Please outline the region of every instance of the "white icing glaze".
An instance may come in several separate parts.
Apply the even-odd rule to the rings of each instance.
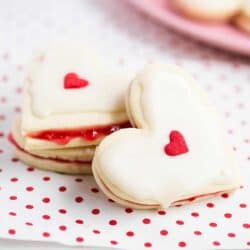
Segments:
[[[232,151],[225,139],[225,134],[215,113],[204,95],[188,75],[176,67],[160,64],[156,64],[147,67],[139,74],[132,83],[128,95],[127,104],[128,112],[138,129],[123,129],[107,137],[102,141],[95,154],[93,165],[95,171],[105,184],[116,195],[124,199],[145,204],[159,204],[164,207],[168,207],[172,203],[183,198],[236,188],[241,184],[237,166],[232,155]],[[174,130],[181,132],[185,139],[189,149],[188,153],[172,157],[165,154],[164,147],[169,141],[169,133]]]
[[[114,112],[124,110],[124,105],[123,94],[129,82],[128,78],[124,79],[124,75],[112,69],[107,70],[103,68],[92,51],[81,42],[71,42],[67,40],[51,45],[38,65],[31,70],[29,77],[30,83],[27,90],[30,95],[33,114],[41,118],[44,118],[51,115],[90,112]],[[64,76],[70,72],[77,73],[79,77],[88,80],[90,84],[86,87],[77,89],[64,89]]]

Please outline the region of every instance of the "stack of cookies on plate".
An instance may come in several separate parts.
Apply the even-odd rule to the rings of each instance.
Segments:
[[[204,21],[221,21],[232,22],[241,29],[249,33],[250,33],[250,0],[191,0],[172,0],[171,2],[174,8],[175,8],[183,14],[191,18]]]
[[[40,168],[65,173],[76,174],[91,173],[91,163],[96,147],[104,137],[121,128],[130,126],[125,110],[124,103],[124,96],[125,90],[129,82],[128,76],[120,72],[113,70],[107,70],[99,58],[86,46],[81,42],[63,41],[53,43],[45,53],[40,53],[33,58],[26,72],[25,84],[23,97],[22,114],[14,123],[9,138],[15,148],[16,155],[27,164]]]
[[[9,138],[15,149],[17,156],[24,162],[40,168],[71,174],[92,172],[97,183],[107,196],[122,205],[140,209],[155,209],[188,203],[213,196],[220,193],[236,189],[241,183],[238,166],[234,159],[232,149],[226,141],[226,134],[213,108],[200,88],[186,72],[179,68],[161,63],[149,65],[135,75],[124,74],[101,64],[96,56],[81,43],[62,43],[51,46],[48,50],[34,58],[26,74],[22,115],[14,124]]]

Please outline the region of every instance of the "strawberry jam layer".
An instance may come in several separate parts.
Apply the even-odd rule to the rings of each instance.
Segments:
[[[220,191],[209,193],[193,196],[185,199],[178,200],[172,203],[171,206],[180,206],[179,203],[183,203],[190,202],[190,203],[196,200],[197,199],[204,198],[217,195],[223,192],[226,192],[226,190],[221,190],[223,191]],[[125,201],[132,204],[140,206],[148,207],[152,207],[152,206],[156,207],[160,205],[156,204],[146,204],[138,203],[136,202],[123,199],[123,201]],[[113,196],[120,200],[122,198],[120,198],[115,194],[111,191],[111,190],[103,181],[99,176],[99,179],[102,184],[108,192],[112,194],[112,196]]]
[[[175,203],[188,202],[192,202],[196,200],[196,199],[203,198],[211,196],[214,196],[219,194],[225,191],[217,191],[219,192],[215,192],[204,194],[199,195],[184,199],[176,201]]]
[[[13,145],[19,150],[29,155],[38,159],[51,160],[56,162],[65,163],[74,163],[85,164],[89,164],[92,162],[90,161],[81,161],[77,160],[71,161],[73,160],[68,160],[56,158],[48,158],[40,156],[35,155],[31,153],[30,153],[18,145],[18,144],[13,137],[13,135],[11,134],[9,134],[8,137],[9,142]]]
[[[104,136],[106,136],[120,129],[125,128],[131,127],[130,123],[128,122],[124,122],[126,123],[117,124],[106,126],[100,126],[92,128],[85,128],[70,130],[47,130],[37,133],[27,135],[31,138],[49,141],[61,145],[65,145],[71,141],[72,139],[79,138],[86,141],[93,141]]]

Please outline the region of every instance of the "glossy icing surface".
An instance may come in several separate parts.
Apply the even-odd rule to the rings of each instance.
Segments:
[[[42,58],[38,58],[38,64],[32,71],[28,77],[29,81],[28,91],[31,99],[33,114],[39,117],[44,117],[55,114],[76,113],[87,112],[85,111],[112,112],[124,109],[123,97],[127,84],[118,73],[114,73],[113,70],[109,71],[104,69],[101,65],[93,52],[83,44],[75,42],[63,41],[59,43],[51,45]],[[74,87],[78,84],[85,87],[78,88]],[[74,78],[72,81],[72,74],[67,74],[74,72]],[[63,87],[68,85],[68,88]]]
[[[106,126],[121,123],[128,121],[125,109],[125,93],[132,74],[128,70],[108,65],[95,54],[83,40],[79,40],[63,39],[65,40],[55,41],[48,47],[46,51],[35,55],[28,66],[26,72],[25,85],[23,93],[22,115],[21,134],[25,137],[31,133],[36,133],[49,130],[71,130],[77,128],[81,128],[99,126]],[[33,147],[33,142],[27,137],[26,143],[30,149]],[[85,145],[83,140],[77,142],[75,146],[81,146]]]
[[[163,64],[154,64],[147,67],[137,75],[130,87],[127,98],[127,106],[131,119],[137,128],[123,129],[104,139],[101,143],[96,152],[93,165],[96,171],[106,186],[122,199],[145,204],[158,204],[163,207],[167,207],[175,201],[184,199],[186,197],[193,197],[209,193],[213,193],[238,187],[240,183],[239,171],[234,159],[232,149],[226,141],[225,133],[216,114],[201,90],[186,73],[176,67]],[[169,141],[170,131],[180,131],[184,137],[188,148],[185,153],[179,154],[174,157],[165,153],[164,148]]]

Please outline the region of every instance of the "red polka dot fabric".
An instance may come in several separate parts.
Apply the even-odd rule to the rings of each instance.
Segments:
[[[72,1],[61,0],[59,6],[48,0],[29,2],[29,7],[21,1],[12,6],[0,9],[1,23],[4,23],[3,37],[8,37],[8,43],[0,48],[0,216],[0,238],[59,242],[67,245],[82,246],[97,246],[116,247],[128,249],[205,249],[228,248],[232,249],[249,248],[250,244],[250,103],[250,62],[248,58],[243,58],[209,48],[173,33],[135,10],[123,1],[87,1],[75,0],[73,5]],[[242,187],[234,193],[226,193],[202,202],[155,211],[141,211],[121,207],[105,197],[91,176],[70,176],[38,170],[32,166],[26,166],[16,158],[7,140],[11,122],[21,113],[21,98],[25,66],[32,50],[42,47],[46,47],[47,39],[72,29],[83,32],[82,26],[83,22],[91,27],[92,39],[104,57],[114,66],[136,70],[146,63],[158,60],[174,63],[187,69],[207,93],[221,116],[244,177]],[[36,16],[35,9],[38,9],[40,14]]]

